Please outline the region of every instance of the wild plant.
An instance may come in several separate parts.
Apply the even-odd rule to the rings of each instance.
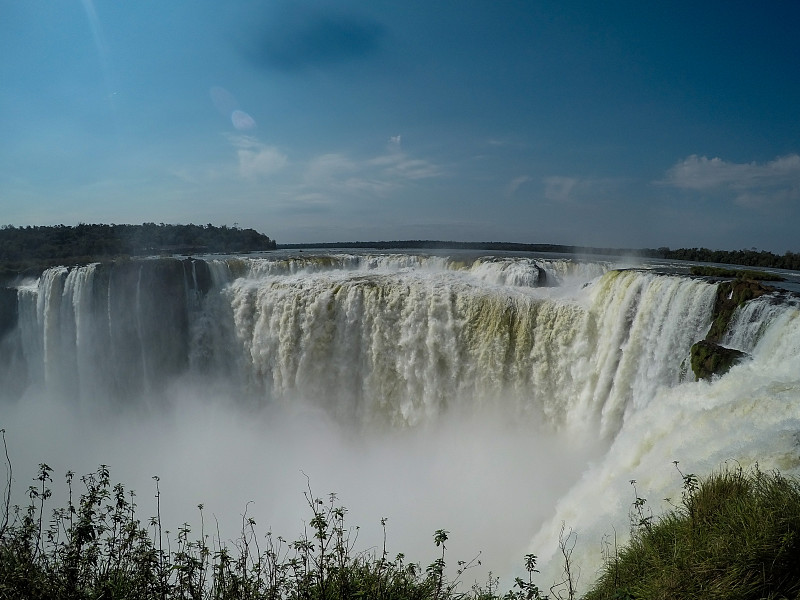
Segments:
[[[580,569],[573,565],[572,556],[577,540],[577,535],[572,529],[566,530],[566,524],[562,522],[559,534],[559,551],[562,557],[563,571],[563,579],[550,587],[550,591],[552,595],[560,600],[574,600],[577,593],[577,585],[580,575]]]
[[[9,457],[8,452],[5,435],[5,429],[0,429],[0,434],[2,438],[5,459],[5,463],[7,473],[6,482],[2,504],[2,516],[0,516],[0,540],[4,537],[6,531],[9,523],[11,500],[11,487],[13,476],[12,464]]]
[[[629,518],[632,536],[641,529],[649,530],[652,527],[653,515],[652,511],[647,504],[647,500],[639,495],[636,485],[637,481],[633,479],[629,481],[633,488],[635,498],[629,511]]]
[[[503,598],[503,600],[549,600],[549,596],[542,594],[540,589],[533,582],[533,573],[540,572],[536,569],[537,557],[533,554],[526,554],[524,558],[525,569],[528,574],[528,580],[526,581],[519,577],[516,577],[513,587],[518,588],[517,591],[510,590]]]
[[[514,590],[502,596],[498,592],[499,581],[490,574],[485,586],[475,584],[464,593],[458,589],[468,572],[481,564],[480,553],[468,561],[455,561],[453,577],[448,576],[447,543],[451,533],[443,528],[435,531],[432,540],[440,555],[424,569],[398,552],[392,560],[387,545],[387,518],[380,519],[384,537],[380,548],[356,551],[359,529],[347,523],[347,510],[333,493],[323,500],[314,494],[308,480],[304,497],[311,515],[300,536],[291,542],[270,532],[259,536],[255,520],[248,514],[249,502],[241,515],[241,528],[235,539],[224,542],[217,523],[215,536],[208,532],[204,504],[197,504],[199,531],[195,534],[187,522],[179,526],[174,535],[162,526],[160,478],[154,476],[154,515],[143,520],[139,518],[136,493],[112,482],[108,465],[100,465],[96,472],[77,478],[71,471],[66,473],[66,505],[47,512],[51,498],[52,468],[42,463],[28,491],[28,505],[10,508],[11,462],[7,459],[8,479],[0,528],[0,598],[34,600],[55,598],[73,600],[126,598],[148,600],[331,600],[359,598],[381,600],[544,600],[548,598],[574,599],[576,578],[571,562],[575,534],[562,528],[560,548],[566,562],[565,579],[551,589],[552,596],[543,595],[533,581],[537,559],[531,553],[524,558],[528,579],[517,578]]]

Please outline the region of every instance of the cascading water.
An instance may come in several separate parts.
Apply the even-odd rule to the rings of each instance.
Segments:
[[[612,527],[625,529],[627,481],[633,478],[662,497],[676,488],[671,461],[680,460],[702,473],[729,459],[797,470],[796,436],[800,430],[800,319],[796,301],[765,295],[737,310],[722,343],[748,352],[752,357],[712,382],[696,382],[688,366],[689,348],[709,331],[717,288],[713,283],[645,268],[616,270],[612,263],[515,256],[278,253],[256,258],[163,259],[49,269],[36,281],[18,282],[12,302],[4,294],[0,366],[2,403],[22,427],[35,422],[19,416],[39,397],[69,414],[116,413],[121,422],[155,411],[186,388],[235,398],[199,437],[234,446],[224,421],[244,409],[254,423],[260,410],[270,415],[260,430],[244,434],[264,464],[311,438],[314,451],[295,450],[298,469],[322,462],[340,460],[354,464],[380,482],[385,475],[374,472],[404,453],[412,462],[396,464],[389,488],[407,476],[441,496],[466,490],[486,506],[487,517],[505,510],[524,525],[535,553],[546,556],[562,520],[593,545]],[[422,513],[438,513],[438,504],[429,498],[429,506],[404,507],[426,526]],[[188,420],[192,409],[183,399],[167,421]],[[187,436],[183,443],[196,449],[190,460],[214,461]],[[339,435],[358,448],[337,453]],[[296,414],[280,427],[274,411]],[[354,475],[336,479],[337,483],[365,485]],[[489,486],[460,488],[471,477]],[[583,559],[594,566],[597,553],[586,549]],[[511,549],[515,556],[526,549],[518,538]],[[456,455],[432,436],[460,449]],[[407,484],[408,503],[416,498]]]

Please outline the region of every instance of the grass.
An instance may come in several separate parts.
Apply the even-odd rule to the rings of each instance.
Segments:
[[[684,476],[684,490],[682,502],[656,521],[646,521],[637,525],[631,542],[617,555],[609,559],[602,575],[584,598],[591,600],[647,598],[652,600],[682,598],[726,599],[800,598],[800,484],[775,472],[767,474],[758,470],[747,472],[737,469],[718,472],[699,483],[694,475]]]
[[[575,540],[571,533],[559,540],[566,578],[546,594],[535,585],[536,556],[523,557],[527,578],[516,578],[513,589],[501,594],[497,578],[490,573],[487,582],[462,590],[468,571],[480,564],[478,558],[448,566],[446,547],[450,532],[437,529],[432,538],[441,555],[425,568],[401,554],[391,557],[386,550],[385,519],[383,548],[356,551],[357,530],[346,522],[347,511],[332,494],[325,499],[316,497],[309,486],[305,496],[309,519],[301,535],[292,542],[268,532],[258,535],[255,521],[244,513],[238,538],[224,543],[217,530],[208,531],[202,505],[198,505],[200,528],[195,532],[185,523],[173,535],[161,529],[159,479],[154,477],[156,514],[142,521],[137,513],[136,494],[112,482],[106,465],[76,481],[74,473],[66,473],[67,501],[65,508],[48,509],[52,470],[44,463],[28,490],[28,507],[10,507],[12,471],[6,452],[8,478],[0,515],[0,598],[11,600],[65,599],[220,600],[317,600],[358,599],[397,600],[574,600],[578,595],[571,555]],[[718,599],[800,598],[800,483],[779,474],[737,469],[718,472],[701,481],[694,474],[683,475],[683,498],[667,513],[655,519],[637,493],[631,508],[632,539],[626,547],[606,557],[604,571],[583,597],[589,600],[701,598]]]

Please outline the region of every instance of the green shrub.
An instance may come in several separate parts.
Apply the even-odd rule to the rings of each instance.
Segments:
[[[239,538],[228,543],[206,533],[202,503],[198,505],[200,530],[194,534],[188,524],[180,526],[174,539],[161,526],[159,480],[155,477],[156,514],[142,522],[137,513],[136,494],[111,481],[107,466],[80,478],[80,494],[71,472],[66,475],[68,498],[66,507],[49,510],[51,469],[43,463],[28,492],[28,507],[10,507],[11,464],[6,453],[7,471],[6,492],[0,504],[0,596],[4,600],[66,599],[71,600],[129,599],[144,600],[327,600],[350,599],[403,600],[573,600],[577,596],[575,568],[571,557],[575,542],[574,531],[562,529],[558,545],[564,564],[564,579],[544,594],[533,581],[537,559],[532,553],[523,558],[528,579],[516,578],[513,589],[500,596],[498,579],[489,572],[488,583],[457,591],[465,572],[481,563],[477,558],[455,564],[455,577],[448,578],[446,545],[450,532],[438,529],[432,538],[441,555],[426,568],[400,554],[391,559],[386,548],[386,519],[383,548],[358,553],[354,548],[358,529],[346,524],[346,510],[332,493],[326,500],[314,496],[309,485],[305,498],[311,516],[303,535],[291,542],[270,532],[258,536],[255,521],[244,513]],[[703,598],[740,600],[800,598],[800,482],[778,474],[727,469],[700,481],[694,474],[683,475],[683,500],[659,518],[654,517],[634,486],[635,500],[630,511],[632,538],[627,547],[606,556],[604,572],[584,597],[588,600]]]
[[[629,545],[607,561],[603,574],[584,598],[590,600],[629,598],[664,599],[686,598],[725,599],[798,598],[800,593],[800,486],[796,480],[783,477],[779,473],[745,472],[739,469],[715,473],[699,484],[693,475],[684,477],[685,489],[681,504],[649,526],[637,528]]]
[[[155,477],[157,512],[144,523],[138,518],[134,492],[126,491],[121,484],[112,485],[108,467],[101,465],[97,472],[81,477],[82,491],[74,502],[73,473],[67,473],[68,506],[52,510],[48,518],[47,501],[51,496],[51,468],[42,463],[35,484],[28,489],[29,503],[26,508],[10,507],[11,464],[9,460],[4,511],[0,520],[0,597],[4,600],[70,599],[203,600],[316,600],[354,598],[393,600],[445,600],[466,596],[456,592],[462,574],[480,561],[458,562],[454,580],[447,577],[446,549],[447,531],[437,530],[433,539],[442,555],[424,570],[418,563],[407,562],[402,553],[392,559],[385,548],[385,518],[383,551],[355,552],[356,529],[345,524],[346,509],[338,504],[333,493],[326,502],[312,494],[310,486],[305,497],[311,513],[308,530],[293,543],[269,533],[258,536],[255,521],[244,514],[238,539],[228,544],[205,533],[202,504],[198,505],[201,527],[195,538],[188,523],[178,527],[177,536],[164,543],[160,514],[159,478]],[[488,598],[481,586],[472,589]]]

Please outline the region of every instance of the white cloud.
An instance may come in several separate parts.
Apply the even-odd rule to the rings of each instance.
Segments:
[[[248,179],[253,179],[271,175],[283,169],[287,163],[287,157],[275,147],[266,145],[255,138],[241,135],[243,136],[229,136],[231,142],[237,149],[239,172],[242,176]]]
[[[330,199],[324,194],[316,192],[310,192],[293,195],[289,198],[284,198],[273,203],[275,208],[284,213],[305,214],[329,212],[333,208],[333,204]]]
[[[755,206],[795,200],[800,200],[800,155],[790,154],[766,163],[731,163],[715,157],[710,159],[704,156],[692,155],[676,164],[668,171],[664,180],[659,183],[687,190],[729,192],[738,204],[746,206]]]
[[[410,157],[400,149],[400,135],[390,138],[389,147],[386,153],[372,158],[356,159],[342,153],[329,153],[318,156],[309,161],[304,172],[304,193],[311,191],[327,195],[332,192],[365,193],[372,195],[381,195],[414,181],[440,176],[443,172],[437,165],[427,160]]]
[[[560,176],[551,176],[544,178],[545,190],[545,198],[552,201],[559,202],[565,202],[569,200],[571,193],[578,183],[576,178]]]
[[[317,183],[327,182],[333,179],[337,179],[358,169],[358,165],[352,160],[343,154],[335,153],[329,153],[317,157],[311,160],[306,169],[305,176],[306,182]]]
[[[384,194],[397,187],[395,184],[377,179],[362,178],[356,177],[352,177],[343,181],[341,187],[351,191],[367,192],[373,194]]]
[[[285,166],[287,161],[286,156],[279,152],[276,148],[266,146],[256,150],[238,150],[239,168],[241,174],[247,178],[255,178],[272,174],[280,170]]]
[[[397,179],[417,180],[440,176],[442,173],[441,169],[433,163],[422,159],[417,159],[409,158],[404,152],[394,152],[368,160],[367,165],[377,167],[382,176]]]
[[[385,193],[396,186],[391,182],[383,180],[369,168],[367,163],[356,161],[343,154],[337,153],[328,153],[315,158],[308,163],[304,177],[306,184],[313,187],[320,186],[326,191],[335,190],[340,190],[352,192],[367,192],[375,194]]]
[[[168,173],[186,183],[197,185],[203,185],[229,177],[229,173],[230,169],[224,169],[215,164],[189,165],[184,164],[176,166],[168,169]]]
[[[523,184],[527,182],[532,180],[531,176],[525,175],[514,178],[506,187],[506,196],[513,196]]]

